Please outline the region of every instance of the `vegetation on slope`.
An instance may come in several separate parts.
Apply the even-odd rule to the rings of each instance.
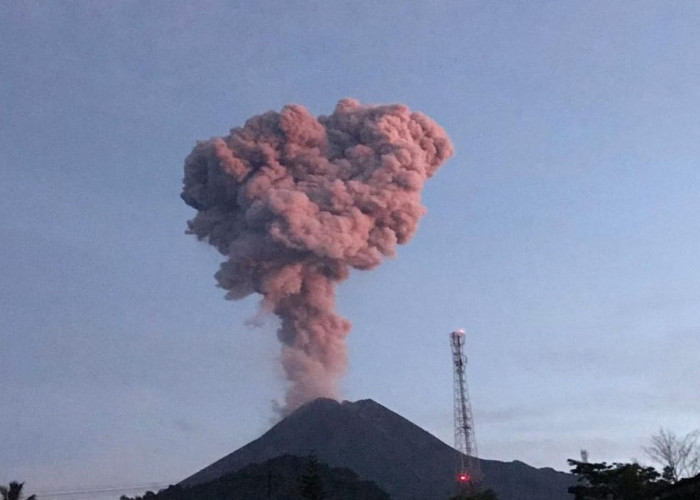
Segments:
[[[360,479],[358,475],[349,469],[332,467],[319,462],[314,455],[303,457],[284,455],[259,464],[251,464],[234,473],[227,474],[213,481],[188,487],[172,486],[157,493],[150,492],[134,498],[123,496],[120,500],[218,500],[232,498],[240,500],[259,500],[263,499],[288,500],[390,500],[389,495],[382,490],[373,482]]]

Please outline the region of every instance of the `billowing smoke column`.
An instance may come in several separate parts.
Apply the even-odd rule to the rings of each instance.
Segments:
[[[199,212],[188,223],[188,232],[213,245],[226,257],[215,277],[229,299],[240,299],[256,292],[262,295],[261,310],[276,314],[281,320],[278,336],[283,345],[280,359],[290,383],[283,412],[288,412],[316,397],[335,397],[338,382],[348,363],[344,340],[352,325],[334,312],[334,285],[348,278],[349,268],[371,269],[380,264],[384,256],[394,256],[396,244],[408,242],[425,210],[419,199],[423,184],[454,151],[444,129],[427,117],[402,105],[364,106],[351,99],[343,99],[330,116],[313,117],[303,106],[286,105],[280,113],[270,112],[249,119],[243,128],[234,128],[228,136],[198,143],[186,160],[182,199]]]

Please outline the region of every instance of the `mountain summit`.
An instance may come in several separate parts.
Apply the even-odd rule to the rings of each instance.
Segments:
[[[286,454],[305,456],[313,451],[320,460],[330,465],[350,468],[363,478],[374,481],[397,500],[447,499],[455,487],[455,450],[418,426],[372,400],[346,401],[340,403],[332,399],[319,398],[302,406],[260,437],[182,481],[180,485],[189,486],[210,481],[252,463],[261,463],[271,458]],[[508,463],[490,460],[480,460],[485,487],[494,489],[500,500],[562,500],[571,498],[566,489],[575,482],[571,475],[548,468],[537,469],[517,461]]]

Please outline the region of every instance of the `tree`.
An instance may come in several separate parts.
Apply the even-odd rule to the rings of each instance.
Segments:
[[[488,489],[477,493],[467,493],[454,496],[449,499],[451,500],[498,500],[498,497],[492,489]]]
[[[10,487],[0,486],[0,493],[2,496],[2,500],[22,500],[23,496],[22,491],[24,483],[14,481],[9,484]],[[36,500],[36,495],[31,495],[24,500]]]
[[[700,430],[693,431],[682,437],[677,436],[672,431],[661,428],[658,434],[651,436],[651,446],[644,448],[645,453],[653,460],[664,468],[663,477],[674,483],[685,477],[692,477],[700,473]]]
[[[303,499],[308,500],[322,500],[325,496],[323,485],[323,481],[320,472],[319,464],[315,454],[311,453],[308,458],[307,465],[303,473],[300,477],[300,492]]]
[[[669,483],[661,479],[657,471],[652,467],[644,467],[636,463],[614,463],[610,465],[604,462],[600,463],[591,463],[575,461],[570,459],[568,463],[572,468],[571,472],[577,476],[578,484],[568,489],[569,493],[575,494],[575,500],[603,499],[620,500],[642,500],[653,499],[658,491]]]

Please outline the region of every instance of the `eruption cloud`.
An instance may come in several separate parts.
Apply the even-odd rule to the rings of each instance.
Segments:
[[[248,119],[244,126],[232,129],[229,136],[199,142],[185,160],[182,199],[198,213],[188,223],[188,233],[208,242],[226,257],[215,277],[229,299],[237,300],[256,292],[262,295],[261,311],[277,314],[281,322],[277,335],[282,344],[281,362],[289,383],[283,414],[316,397],[336,397],[338,381],[348,365],[345,339],[352,325],[335,312],[335,285],[348,277],[350,268],[369,270],[379,265],[385,256],[394,256],[396,245],[409,242],[425,209],[419,199],[424,183],[454,151],[445,131],[428,117],[403,105],[368,106],[351,99],[342,99],[330,116],[313,117],[302,105],[287,105],[279,113],[271,111]]]

